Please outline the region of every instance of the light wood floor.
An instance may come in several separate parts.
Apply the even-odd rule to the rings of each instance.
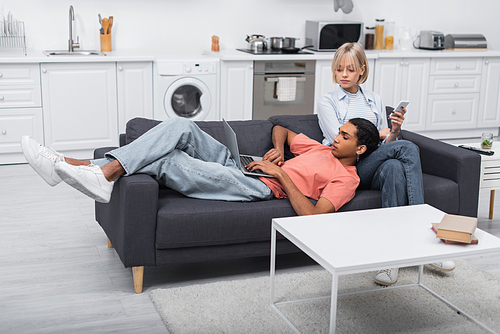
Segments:
[[[113,249],[108,249],[105,235],[94,219],[94,202],[63,183],[51,189],[28,165],[0,166],[0,260],[3,270],[0,282],[0,333],[168,333],[149,298],[149,292],[154,289],[217,281],[247,278],[268,275],[269,260],[265,258],[177,266],[168,268],[145,268],[144,293],[134,294],[131,269],[124,267]],[[496,205],[496,214],[493,220],[488,220],[489,191],[483,190],[480,195],[479,227],[500,237],[500,197]],[[294,272],[308,270],[317,266],[305,256],[283,256],[278,259],[279,272]],[[500,279],[500,259],[490,257],[470,260],[478,267],[495,275]]]

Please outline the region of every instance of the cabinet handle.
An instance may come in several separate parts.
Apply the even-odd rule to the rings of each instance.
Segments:
[[[458,112],[456,110],[452,110],[452,114],[454,115]]]
[[[122,71],[123,69],[122,65],[121,67],[120,65],[118,68],[119,71]]]
[[[457,64],[456,67],[458,69],[460,69],[460,64]]]
[[[45,73],[47,73],[47,69],[46,68],[42,68],[42,72]]]
[[[409,66],[409,63],[407,62],[405,62],[405,66]]]
[[[460,84],[456,83],[455,82],[454,87],[458,87],[459,85]]]
[[[486,59],[485,64],[488,65],[489,63],[488,59],[487,61]]]
[[[8,132],[4,129],[1,130],[3,131],[1,131],[3,135],[6,135],[7,133]]]
[[[401,62],[400,65],[403,66],[404,66],[404,62]]]
[[[3,73],[0,72],[0,77],[3,77]]]
[[[4,96],[2,95],[0,95],[0,100],[4,101],[2,100],[4,100]]]

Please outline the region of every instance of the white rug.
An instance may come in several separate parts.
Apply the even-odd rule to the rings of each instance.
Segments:
[[[293,333],[269,305],[269,276],[251,279],[220,282],[176,288],[153,290],[150,296],[170,333]],[[421,287],[411,287],[349,296],[339,296],[337,314],[336,333],[486,333],[482,329],[454,311]],[[490,274],[478,270],[466,261],[458,261],[456,269],[450,273],[443,273],[424,267],[424,284],[494,330],[500,333],[500,281]],[[332,275],[323,270],[308,271],[310,272],[276,275],[276,300],[282,301],[330,295]],[[283,305],[278,307],[302,333],[328,333],[329,327],[330,299],[311,302]],[[342,276],[339,280],[339,293],[378,288],[373,281],[374,272]],[[418,267],[400,269],[398,285],[417,283]]]

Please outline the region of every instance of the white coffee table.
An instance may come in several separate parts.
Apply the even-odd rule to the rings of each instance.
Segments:
[[[276,303],[274,295],[275,286],[276,232],[280,233],[332,274],[332,295],[324,298],[331,298],[330,333],[335,333],[337,306],[337,297],[344,294],[338,294],[338,276],[343,275],[377,270],[395,267],[420,266],[419,270],[418,283],[359,292],[388,291],[392,289],[417,285],[423,288],[475,323],[491,333],[495,332],[453,305],[423,284],[423,265],[439,261],[460,259],[500,253],[500,239],[477,228],[475,235],[479,240],[479,244],[466,246],[445,244],[435,237],[431,229],[431,223],[439,222],[445,213],[425,204],[421,205],[320,215],[273,219],[271,241],[271,268],[270,273],[271,283],[270,300],[271,306],[294,331],[300,333],[297,329],[278,308],[277,305],[316,299],[316,298]]]

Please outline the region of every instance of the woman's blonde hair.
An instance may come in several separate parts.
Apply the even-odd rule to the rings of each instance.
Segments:
[[[339,83],[335,74],[335,70],[344,64],[353,64],[355,72],[361,73],[364,65],[364,72],[361,76],[360,74],[357,84],[363,84],[367,79],[369,70],[366,55],[361,45],[357,43],[346,43],[336,50],[332,63],[333,80],[337,83]]]

